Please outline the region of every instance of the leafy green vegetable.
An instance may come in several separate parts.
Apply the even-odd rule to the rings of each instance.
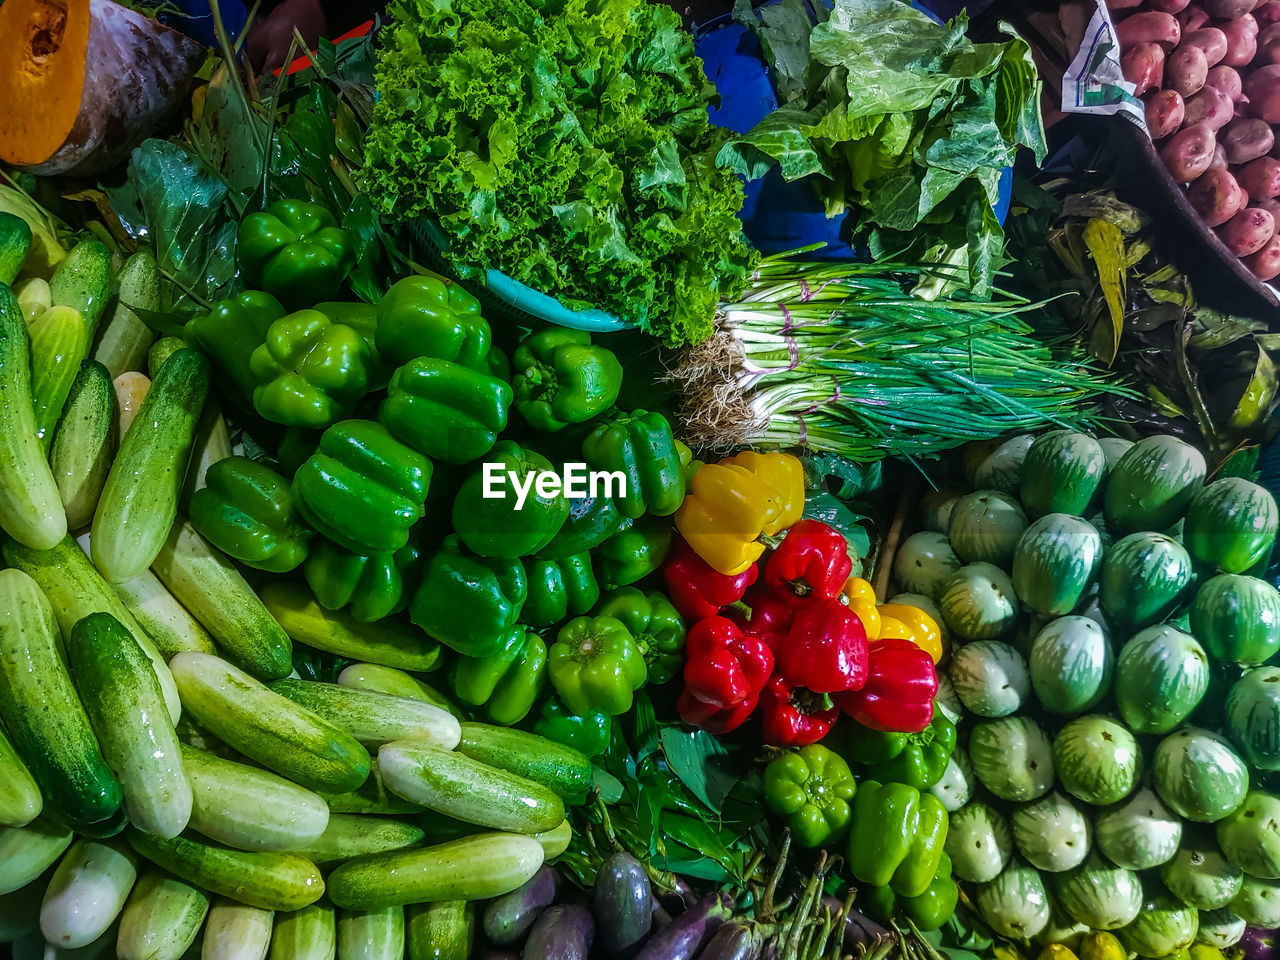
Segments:
[[[707,107],[715,95],[679,19],[669,8],[642,0],[479,0],[456,6],[448,0],[395,0],[376,71],[380,94],[365,143],[367,189],[384,214],[402,220],[424,215],[437,221],[451,240],[450,258],[461,275],[479,280],[492,267],[575,308],[604,307],[675,345],[709,337],[717,300],[740,288],[752,260],[736,216],[743,200],[740,182],[713,162],[723,136],[708,125]]]
[[[752,130],[722,147],[717,160],[752,180],[776,165],[788,181],[811,175],[830,217],[854,208],[854,231],[867,240],[874,256],[944,263],[961,268],[975,294],[987,296],[994,273],[1003,263],[1003,232],[993,212],[1003,169],[1011,164],[1018,146],[1030,147],[1042,161],[1046,148],[1038,104],[1040,88],[1027,44],[1018,38],[1006,43],[975,44],[966,39],[967,19],[963,14],[944,26],[898,0],[838,0],[830,14],[813,25],[805,12],[804,0],[786,0],[756,18],[747,0],[739,0],[736,16],[757,31],[770,62],[781,105]]]

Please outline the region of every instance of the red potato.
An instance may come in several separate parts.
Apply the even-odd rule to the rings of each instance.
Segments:
[[[1206,171],[1191,184],[1187,192],[1188,200],[1210,228],[1223,225],[1248,206],[1248,196],[1228,170],[1219,168],[1212,168]]]
[[[1206,87],[1185,102],[1185,111],[1184,126],[1190,126],[1203,123],[1216,132],[1231,121],[1234,115],[1234,104],[1225,94],[1215,88]]]
[[[1107,0],[1106,5],[1111,12],[1134,10],[1141,6],[1144,0]]]
[[[1244,66],[1252,62],[1257,52],[1259,32],[1257,21],[1249,14],[1241,18],[1221,25],[1219,29],[1223,32],[1227,40],[1227,50],[1222,60],[1225,65],[1236,67]]]
[[[1250,13],[1256,4],[1258,0],[1202,0],[1203,6],[1212,18],[1223,20],[1235,20]]]
[[[1160,151],[1160,155],[1170,173],[1178,182],[1187,183],[1196,179],[1209,168],[1213,160],[1216,143],[1214,131],[1205,124],[1199,123],[1182,129],[1165,142]]]
[[[1280,23],[1271,23],[1262,29],[1258,38],[1255,60],[1259,66],[1280,63]]]
[[[1242,80],[1238,71],[1229,66],[1219,65],[1210,69],[1206,76],[1205,87],[1219,90],[1227,96],[1233,102],[1242,99]]]
[[[1140,43],[1150,42],[1160,44],[1166,53],[1173,50],[1179,43],[1181,35],[1181,29],[1177,21],[1172,15],[1156,11],[1145,11],[1128,16],[1116,26],[1116,34],[1122,50],[1127,50]]]
[[[1163,139],[1177,131],[1184,121],[1185,107],[1182,97],[1177,91],[1165,89],[1156,93],[1145,102],[1145,117],[1149,132],[1153,140]]]
[[[1157,90],[1162,86],[1165,62],[1165,51],[1156,43],[1140,43],[1126,50],[1122,57],[1122,72],[1125,78],[1135,86],[1135,95],[1140,97],[1150,90]]]
[[[1280,274],[1280,235],[1273,235],[1271,239],[1257,252],[1243,258],[1244,265],[1260,280],[1268,281]]]
[[[1232,253],[1239,257],[1244,257],[1257,252],[1263,248],[1275,234],[1275,219],[1272,214],[1262,208],[1250,207],[1242,211],[1226,223],[1217,229],[1218,236]]]
[[[1275,146],[1275,138],[1271,126],[1261,119],[1240,117],[1233,120],[1224,128],[1219,138],[1219,143],[1224,146],[1228,162],[1232,164],[1244,164],[1268,154]]]
[[[1208,13],[1198,5],[1187,6],[1176,18],[1182,31],[1194,30],[1209,24],[1211,19]]]
[[[1248,113],[1272,124],[1280,123],[1280,65],[1272,64],[1256,69],[1243,80],[1243,95],[1249,100]]]
[[[1225,148],[1220,144],[1215,145],[1214,154],[1210,164],[1210,169],[1228,169]]]
[[[1222,30],[1215,27],[1206,27],[1191,31],[1183,31],[1179,49],[1189,46],[1198,47],[1204,51],[1208,67],[1212,67],[1222,61],[1227,52],[1228,43],[1226,34]]]
[[[1190,0],[1152,0],[1148,5],[1151,9],[1170,14],[1178,14],[1182,12],[1189,6]]]
[[[1240,185],[1255,202],[1269,198],[1280,197],[1280,161],[1270,156],[1262,156],[1243,165],[1236,173],[1236,178]]]
[[[1177,90],[1185,99],[1197,93],[1203,88],[1207,75],[1209,64],[1204,50],[1198,47],[1185,45],[1179,47],[1168,56],[1164,71],[1164,79],[1167,87]]]
[[[1253,204],[1258,208],[1263,209],[1272,214],[1278,224],[1280,224],[1280,199],[1273,198],[1269,198]]]
[[[1268,0],[1252,10],[1252,16],[1258,21],[1260,25],[1280,22],[1280,0]]]

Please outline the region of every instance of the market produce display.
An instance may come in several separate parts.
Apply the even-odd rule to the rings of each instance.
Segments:
[[[384,20],[317,47],[278,73],[242,62],[236,24],[214,3],[216,50],[113,0],[48,5],[6,0],[0,23],[19,37],[0,84],[0,291],[0,951],[33,960],[1267,960],[1280,919],[1280,596],[1275,569],[1275,334],[1172,250],[1119,171],[1114,137],[1068,146],[1051,164],[1032,49],[996,17],[941,21],[898,0],[744,6],[693,32],[670,7],[649,2],[390,3]],[[1246,184],[1272,149],[1265,103],[1268,3],[1116,4],[1126,71],[1145,70],[1152,123],[1186,97],[1185,114],[1238,70],[1242,116],[1221,125],[1221,160],[1192,184]],[[856,261],[793,237],[771,248],[749,229],[780,195],[839,217]],[[778,104],[761,122],[733,125],[732,72],[714,61],[718,29],[765,70]]]

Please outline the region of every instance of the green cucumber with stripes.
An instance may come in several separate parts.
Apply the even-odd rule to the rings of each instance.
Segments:
[[[34,550],[10,541],[3,544],[3,555],[7,563],[29,575],[51,601],[62,637],[66,640],[79,620],[93,613],[107,613],[126,627],[148,658],[160,684],[171,718],[176,722],[181,714],[181,705],[173,678],[160,651],[129,613],[114,591],[92,564],[85,550],[68,536],[48,550]]]
[[[581,799],[590,787],[593,769],[590,760],[578,751],[535,734],[507,727],[469,722],[461,725],[461,739],[457,749],[459,753],[490,766],[502,769],[548,787],[565,799]]]
[[[106,763],[64,661],[51,604],[34,580],[17,569],[0,570],[0,717],[38,785],[50,810],[74,825],[92,824],[108,820],[121,808],[121,786]]]
[[[140,250],[125,261],[117,277],[117,296],[111,315],[99,331],[92,357],[106,367],[112,378],[128,371],[143,371],[148,350],[157,336],[137,314],[138,309],[154,313],[161,309],[159,270],[154,256],[148,250]]]
[[[24,827],[0,827],[0,896],[21,890],[31,884],[61,857],[74,840],[72,829],[43,816]]]
[[[336,954],[336,925],[333,907],[323,903],[314,903],[298,910],[276,915],[269,955],[272,960],[333,960]]]
[[[32,396],[27,327],[18,301],[8,286],[0,285],[0,528],[18,542],[39,550],[51,548],[66,535],[67,519],[53,474],[38,437]]]
[[[89,346],[89,334],[85,322],[77,311],[70,307],[54,306],[39,316],[28,328],[29,346],[31,358],[31,389],[37,436],[44,450],[48,453],[54,438],[54,431],[62,415],[81,364],[86,358]]]
[[[201,624],[181,605],[149,569],[137,577],[111,587],[127,609],[165,658],[170,658],[180,652],[189,651],[216,653],[213,640]]]
[[[157,869],[149,869],[137,880],[121,915],[116,951],[118,960],[180,960],[195,941],[209,911],[210,901],[208,895],[197,887]]]
[[[454,900],[410,905],[406,908],[406,935],[408,960],[466,960],[470,957],[475,936],[475,905],[467,901]]]
[[[211,635],[219,651],[238,667],[257,677],[268,680],[283,678],[291,672],[292,645],[289,635],[230,561],[206,542],[186,519],[180,519],[172,528],[152,566],[152,571],[175,598]]]
[[[248,852],[229,849],[186,837],[163,840],[130,828],[126,834],[129,843],[138,854],[158,866],[204,890],[265,910],[296,910],[315,902],[324,892],[326,884],[314,864],[302,857],[282,852]]]
[[[366,855],[403,849],[419,845],[426,837],[425,831],[416,825],[387,817],[344,814],[331,814],[324,832],[308,844],[292,851],[311,860],[318,865],[327,865]]]
[[[423,701],[444,710],[458,717],[462,716],[460,710],[445,696],[433,687],[403,670],[378,664],[364,663],[352,663],[343,669],[336,679],[339,685],[356,689],[369,690]]]
[[[372,760],[369,778],[356,790],[338,794],[320,792],[332,814],[364,814],[384,816],[400,816],[429,813],[424,806],[406,800],[389,791],[383,783],[376,757]]]
[[[201,960],[264,960],[268,952],[273,928],[274,912],[240,903],[224,897],[216,900],[210,910],[204,927]]]
[[[299,704],[349,733],[363,743],[378,744],[405,739],[426,742],[449,751],[457,747],[461,736],[461,728],[456,716],[420,700],[333,684],[295,679],[284,679],[271,684],[270,689]]]
[[[193,795],[191,828],[220,843],[243,850],[298,850],[314,842],[323,834],[330,820],[329,808],[319,795],[268,771],[236,762],[184,745],[181,752]]]
[[[4,730],[0,727],[0,826],[19,827],[24,826],[39,816],[43,808],[43,797],[35,780],[17,752]]]
[[[24,219],[8,211],[0,211],[0,283],[12,284],[24,265],[32,242],[32,230]]]
[[[173,354],[159,370],[121,443],[105,484],[93,519],[91,540],[93,563],[108,581],[121,582],[142,574],[155,560],[173,527],[199,420],[211,384],[208,360],[196,350],[182,349]]]
[[[106,760],[119,779],[124,796],[124,807],[130,822],[143,831],[165,838],[176,836],[186,828],[192,811],[192,791],[185,774],[177,736],[152,666],[128,630],[108,614],[96,613],[81,619],[73,629],[67,647],[75,681]]]
[[[55,269],[49,281],[52,304],[71,307],[81,314],[91,333],[95,332],[112,294],[111,253],[104,244],[96,240],[87,240],[77,243]]]
[[[370,767],[370,754],[350,734],[306,708],[273,691],[228,662],[208,654],[189,652],[175,656],[170,665],[184,704],[195,719],[225,743],[269,769],[309,789],[340,793],[355,789],[367,779]]]
[[[95,361],[85,361],[80,365],[67,398],[62,421],[54,435],[50,453],[50,462],[70,530],[78,530],[90,524],[115,454],[118,438],[118,415],[115,388],[105,367]]]
[[[405,953],[405,929],[404,908],[397,905],[371,910],[338,910],[337,915],[337,960],[402,960]]]

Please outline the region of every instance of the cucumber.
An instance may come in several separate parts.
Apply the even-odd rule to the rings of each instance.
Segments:
[[[151,637],[161,654],[168,658],[185,651],[216,653],[216,648],[212,639],[204,628],[173,596],[150,570],[124,583],[111,585],[115,593],[147,635]]]
[[[51,875],[51,871],[18,890],[0,896],[0,944],[11,942],[39,930],[39,906]]]
[[[470,957],[475,930],[475,906],[467,901],[456,900],[409,905],[406,909],[407,960],[466,960]]]
[[[1052,617],[1066,615],[1076,608],[1096,575],[1103,553],[1101,538],[1095,528],[1085,520],[1062,513],[1050,513],[1042,516],[1028,527],[1019,540],[1013,557],[1012,582],[1019,599],[1025,607],[1042,616]]]
[[[160,370],[147,393],[128,432],[122,437],[118,454],[107,477],[93,521],[91,546],[94,564],[111,582],[121,582],[139,575],[156,559],[175,521],[179,494],[183,485],[199,418],[209,390],[209,363],[200,352],[183,349],[173,354]]]
[[[543,785],[456,753],[416,741],[401,740],[384,746],[379,750],[379,769],[388,788],[402,797],[442,814],[485,827],[519,833],[533,834],[555,828],[564,818],[564,805],[559,796]]]
[[[28,329],[31,369],[31,389],[37,436],[46,452],[50,449],[54,436],[54,431],[61,417],[80,367],[88,354],[89,332],[79,312],[70,307],[54,306],[35,319]]]
[[[339,794],[320,794],[327,804],[331,814],[343,813],[394,816],[421,814],[428,812],[423,806],[405,800],[388,791],[382,780],[376,758],[373,759],[369,778],[355,791]]]
[[[188,883],[156,869],[149,869],[138,879],[122,913],[116,950],[118,960],[179,960],[195,941],[209,911],[209,897],[204,892]]]
[[[1186,517],[1183,540],[1191,556],[1200,563],[1233,574],[1243,574],[1270,554],[1280,522],[1275,500],[1265,488],[1239,477],[1227,477],[1203,487],[1192,499]]]
[[[455,717],[445,711],[419,700],[332,684],[294,679],[285,679],[273,683],[270,689],[302,706],[347,732],[363,743],[380,744],[401,739],[422,741],[450,751],[458,746],[461,734],[460,724]]]
[[[244,850],[298,850],[317,840],[323,833],[330,819],[328,806],[317,794],[270,772],[236,762],[184,745],[181,753],[194,797],[190,827],[218,843]]]
[[[325,885],[319,871],[309,860],[289,853],[233,850],[185,837],[160,839],[130,828],[126,835],[129,843],[137,853],[173,874],[203,889],[264,910],[297,910],[314,902],[324,893]]]
[[[311,860],[318,865],[331,864],[370,854],[387,852],[419,845],[426,835],[425,831],[415,825],[386,817],[343,814],[332,814],[323,833],[309,843],[292,851]]]
[[[49,549],[66,535],[67,520],[57,486],[37,434],[29,366],[27,329],[18,302],[8,287],[0,285],[0,527],[14,539],[35,549]]]
[[[273,928],[274,912],[240,903],[230,899],[222,898],[215,901],[210,909],[204,929],[201,960],[264,960],[268,951]]]
[[[98,939],[118,917],[137,877],[137,859],[128,847],[117,842],[105,842],[81,839],[76,841],[59,864],[46,891],[40,910],[40,928],[47,942],[62,949],[75,949],[86,946]]]
[[[146,360],[147,351],[157,336],[139,316],[136,309],[154,313],[161,309],[159,270],[155,258],[149,251],[140,250],[125,261],[117,278],[118,293],[111,316],[99,332],[92,357],[106,367],[112,378],[128,371],[141,371]]]
[[[168,358],[188,345],[180,336],[165,336],[157,340],[148,351],[146,372],[149,377],[153,379]]]
[[[549,860],[560,855],[567,849],[572,838],[572,827],[567,817],[561,824],[550,830],[532,835],[542,846],[545,858]]]
[[[53,306],[61,305],[73,308],[81,314],[91,334],[95,332],[101,317],[111,296],[111,253],[104,244],[96,240],[87,240],[79,242],[56,267],[49,282]]]
[[[38,786],[3,729],[0,727],[0,826],[17,827],[24,826],[39,816],[43,808],[43,798]]]
[[[1170,436],[1152,436],[1139,441],[1129,448],[1111,470],[1106,487],[1104,505],[1108,526],[1120,534],[1142,531],[1165,531],[1181,518],[1194,494],[1200,489],[1206,474],[1206,465],[1203,455],[1190,444]]]
[[[369,910],[410,903],[460,899],[473,900],[497,897],[516,889],[533,876],[543,862],[543,848],[531,837],[505,833],[483,833],[432,846],[364,857],[339,865],[329,876],[328,890],[331,901],[338,907],[355,910]]]
[[[173,657],[171,667],[185,706],[198,721],[220,739],[253,760],[307,788],[338,793],[356,789],[369,776],[370,754],[350,735],[314,713],[271,690],[231,664],[212,655],[188,652]]]
[[[459,752],[475,760],[510,772],[548,787],[565,799],[580,799],[590,787],[593,769],[589,759],[578,751],[535,734],[511,728],[468,722],[461,725],[461,739],[457,748]]]
[[[221,652],[231,661],[254,676],[270,680],[287,676],[292,668],[290,638],[262,601],[227,558],[211,548],[186,519],[174,525],[153,564],[153,572],[181,605],[209,632]]]
[[[36,820],[24,827],[0,827],[0,894],[8,894],[22,889],[33,882],[63,854],[73,841],[73,834],[71,830],[45,817]]]
[[[297,583],[273,582],[262,588],[261,600],[293,641],[337,656],[411,671],[426,672],[438,667],[440,647],[421,630],[393,619],[361,624],[344,611],[328,611],[321,607],[309,590]]]
[[[21,308],[25,324],[29,326],[39,315],[52,306],[52,295],[47,281],[41,278],[29,278],[13,286],[13,292],[16,297]]]
[[[50,453],[50,461],[60,497],[65,509],[69,529],[78,530],[90,523],[114,456],[118,437],[116,401],[115,392],[106,368],[94,361],[84,361],[71,386],[62,420],[54,436]]]
[[[0,570],[0,717],[35,779],[49,808],[73,824],[90,824],[107,820],[121,807],[121,789],[103,757],[63,659],[52,608],[34,580],[16,569]]]
[[[25,263],[32,239],[32,230],[24,219],[6,211],[0,211],[0,283],[12,284]]]
[[[50,549],[39,552],[8,541],[3,546],[4,559],[12,566],[28,574],[36,582],[52,604],[63,639],[68,639],[77,621],[93,613],[108,613],[128,629],[151,663],[161,687],[171,718],[176,722],[181,713],[181,705],[175,684],[164,659],[152,641],[136,622],[111,588],[94,567],[85,551],[69,536]]]
[[[366,911],[339,910],[337,914],[337,960],[402,960],[405,952],[405,932],[404,909],[397,905]]]
[[[343,669],[337,679],[339,685],[356,689],[369,690],[423,701],[461,718],[461,713],[456,706],[434,688],[406,672],[397,668],[367,663],[352,663]]]
[[[333,960],[336,952],[336,934],[334,910],[331,906],[319,903],[314,903],[299,910],[277,914],[271,940],[269,956],[274,960]]]
[[[149,661],[129,632],[109,614],[89,614],[75,625],[67,645],[69,658],[85,708],[109,766],[119,779],[124,796],[124,807],[131,823],[140,829],[164,838],[176,836],[186,828],[192,810],[192,793],[184,772],[177,736]]]
[[[225,420],[216,401],[211,398],[206,404],[197,428],[192,457],[188,468],[180,500],[185,511],[194,492],[206,486],[206,473],[214,463],[230,458],[233,454],[230,438]]]

